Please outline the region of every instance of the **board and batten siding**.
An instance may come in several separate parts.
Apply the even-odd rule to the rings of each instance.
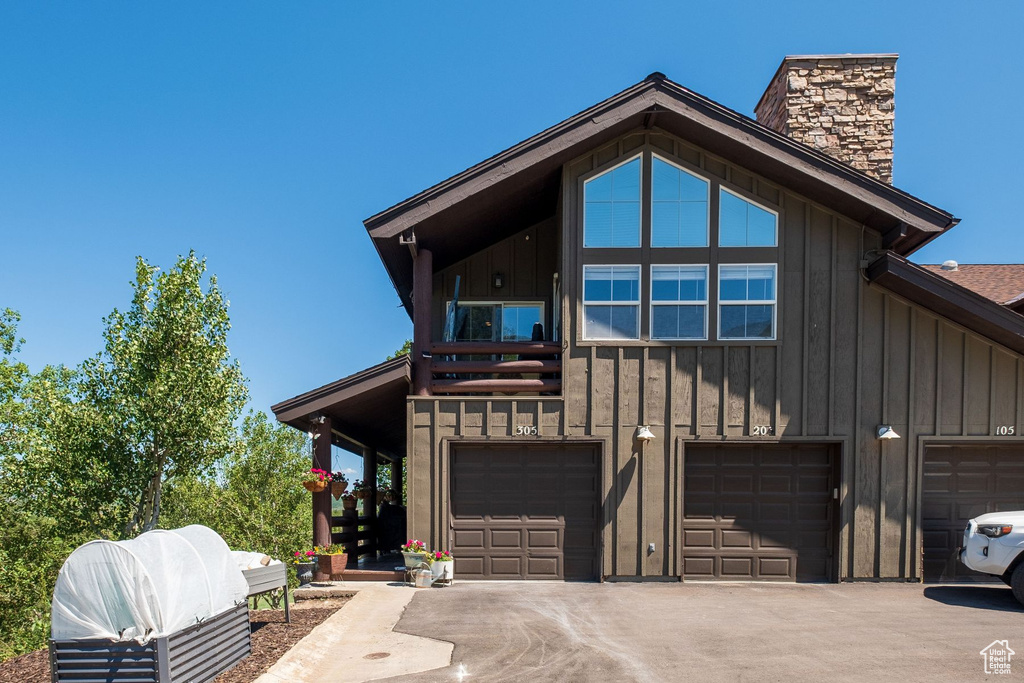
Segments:
[[[1024,425],[1024,364],[1021,357],[864,280],[861,269],[871,250],[880,249],[880,237],[840,215],[677,138],[656,130],[634,132],[563,167],[561,209],[563,397],[419,398],[409,399],[410,532],[441,547],[448,543],[447,446],[454,439],[592,439],[603,443],[603,494],[602,575],[626,577],[675,577],[682,573],[681,525],[686,444],[736,441],[836,443],[841,455],[838,578],[920,578],[920,467],[925,437],[953,442],[968,439],[1013,440],[999,434],[1000,427]],[[751,342],[588,342],[580,340],[582,262],[581,177],[646,149],[687,164],[718,183],[760,199],[779,210],[777,340]],[[879,424],[891,424],[902,439],[883,442],[875,438]],[[642,447],[633,441],[639,424],[649,425],[656,438]],[[537,424],[539,436],[515,436],[517,425]],[[642,300],[650,300],[646,272]],[[754,436],[754,427],[768,428],[768,435]],[[715,262],[714,247],[703,250]]]

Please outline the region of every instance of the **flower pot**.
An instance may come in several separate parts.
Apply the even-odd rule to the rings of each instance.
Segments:
[[[454,560],[442,561],[436,561],[431,563],[431,570],[434,582],[441,579],[448,581],[452,581],[454,577]]]
[[[295,563],[298,581],[300,586],[307,585],[312,581],[314,568],[317,563],[311,562]]]
[[[353,495],[354,495],[356,499],[361,500],[367,498],[369,494],[368,490],[363,489],[361,490],[357,490],[353,491]]]
[[[314,493],[318,493],[324,491],[327,487],[327,482],[319,481],[304,481],[303,485],[309,492]]]
[[[422,563],[427,561],[427,552],[402,552],[406,569],[412,569],[417,568]]]
[[[331,576],[335,575],[339,575],[346,569],[348,558],[348,554],[335,554],[333,555],[322,555],[318,556],[319,569],[321,573]]]
[[[347,488],[349,482],[345,481],[335,481],[331,483],[331,493],[335,500],[340,499],[343,494]]]
[[[376,504],[379,506],[384,500],[386,493],[382,490],[378,490],[376,494]]]
[[[356,509],[356,503],[357,501],[353,498],[347,498],[342,501],[343,505],[343,509],[350,510]]]

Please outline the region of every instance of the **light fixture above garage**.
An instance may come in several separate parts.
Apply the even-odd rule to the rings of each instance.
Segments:
[[[901,438],[890,425],[879,425],[877,432],[877,438],[880,440],[888,440]]]
[[[636,436],[635,435],[636,440],[643,442],[647,442],[655,439],[655,435],[651,432],[648,426],[638,426]]]

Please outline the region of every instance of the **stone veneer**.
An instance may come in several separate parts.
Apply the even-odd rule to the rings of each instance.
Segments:
[[[894,85],[897,54],[872,54],[868,55],[831,55],[789,56],[785,58],[755,108],[757,121],[802,143],[806,144],[886,183],[892,184],[894,113]]]

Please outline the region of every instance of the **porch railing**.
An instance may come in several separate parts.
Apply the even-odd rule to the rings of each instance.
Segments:
[[[561,342],[440,342],[431,345],[431,390],[432,394],[505,393],[561,393]]]

